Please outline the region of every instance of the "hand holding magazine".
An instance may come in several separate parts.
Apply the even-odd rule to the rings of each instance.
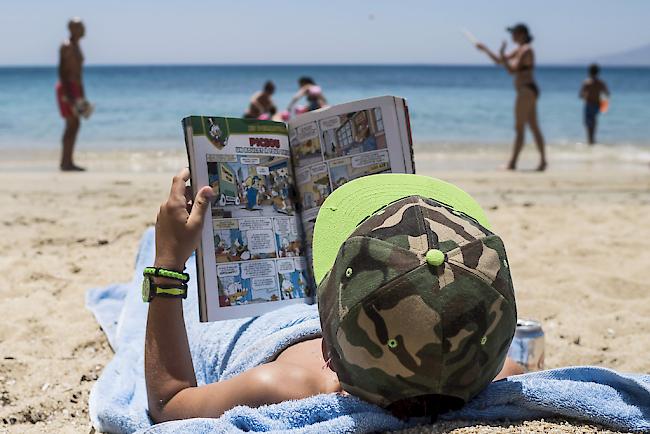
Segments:
[[[277,122],[206,116],[191,116],[183,120],[191,173],[191,183],[195,192],[205,185],[211,186],[216,196],[210,210],[211,224],[204,224],[197,258],[200,321],[210,321],[260,315],[288,304],[314,302],[315,284],[311,275],[311,240],[318,209],[329,194],[344,183],[362,176],[379,173],[415,173],[407,105],[403,98],[384,96],[335,106],[301,115],[286,124]]]

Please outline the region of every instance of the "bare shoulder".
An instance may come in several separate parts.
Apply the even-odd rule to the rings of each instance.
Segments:
[[[150,405],[149,410],[154,420],[158,422],[191,417],[218,417],[228,410],[240,405],[255,407],[308,397],[324,392],[320,386],[325,383],[318,380],[314,371],[285,362],[276,361],[257,366],[228,379],[196,387],[189,387],[180,391],[166,403],[162,406]]]
[[[525,57],[534,58],[534,51],[533,47],[529,44],[524,44],[522,52],[522,56]]]
[[[63,41],[60,46],[60,52],[62,55],[66,55],[72,52],[72,45],[70,41],[66,39],[66,40]]]
[[[323,392],[323,380],[322,376],[312,369],[305,368],[292,363],[277,360],[260,366],[253,370],[253,374],[251,380],[255,385],[268,394],[267,398],[271,401],[281,401],[289,399],[299,399],[318,394]]]

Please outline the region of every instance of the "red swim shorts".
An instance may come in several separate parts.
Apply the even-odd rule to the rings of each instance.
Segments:
[[[74,102],[69,100],[68,96],[67,96],[62,83],[58,82],[56,86],[56,96],[61,116],[66,119],[72,117],[76,116],[74,112],[73,107]],[[79,83],[75,82],[69,82],[67,86],[75,99],[82,97],[81,91],[81,87]]]

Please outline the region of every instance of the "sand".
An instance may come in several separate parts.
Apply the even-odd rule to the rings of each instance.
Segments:
[[[64,174],[55,171],[55,154],[44,153],[18,157],[4,155],[0,162],[0,275],[0,432],[66,432],[85,433],[89,432],[88,397],[92,386],[113,353],[92,315],[84,307],[85,289],[130,280],[137,244],[142,231],[154,222],[158,206],[165,197],[175,168],[184,166],[182,153],[117,153],[81,153],[77,160],[91,169],[88,173]],[[415,154],[419,173],[450,180],[470,192],[485,208],[495,231],[505,239],[517,295],[519,316],[542,320],[546,336],[546,367],[589,364],[625,371],[650,373],[650,300],[646,272],[650,259],[647,243],[650,238],[650,171],[646,163],[610,158],[586,149],[570,156],[552,152],[550,170],[542,174],[527,171],[512,173],[493,170],[504,155],[442,154],[425,153],[420,146]],[[494,424],[464,422],[423,428],[412,432],[597,432],[598,427],[557,420]],[[534,166],[532,158],[524,166]]]

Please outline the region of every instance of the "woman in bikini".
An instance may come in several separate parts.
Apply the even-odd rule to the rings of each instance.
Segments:
[[[534,54],[531,44],[533,39],[527,26],[523,24],[518,24],[512,27],[508,28],[513,40],[518,46],[511,53],[506,53],[506,41],[503,42],[498,55],[489,50],[484,44],[477,42],[476,46],[479,50],[483,51],[497,64],[503,65],[508,72],[513,75],[516,93],[515,108],[515,130],[516,134],[512,154],[509,162],[506,167],[509,170],[515,170],[518,158],[524,143],[526,123],[530,127],[540,154],[540,162],[537,167],[537,171],[544,171],[547,165],[544,139],[538,123],[536,105],[539,94],[539,89],[534,78]]]

